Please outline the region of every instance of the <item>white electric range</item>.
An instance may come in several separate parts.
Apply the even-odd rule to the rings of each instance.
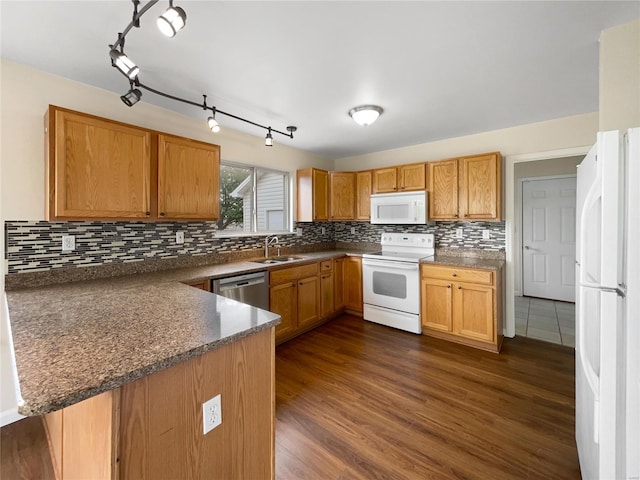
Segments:
[[[420,282],[419,263],[422,258],[433,256],[435,252],[433,234],[383,233],[381,241],[382,251],[363,254],[363,281],[364,319],[373,322],[419,334],[421,333],[420,306]]]

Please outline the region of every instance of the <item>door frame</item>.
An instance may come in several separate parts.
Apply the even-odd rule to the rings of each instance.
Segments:
[[[516,216],[514,220],[514,234],[517,239],[514,243],[516,243],[514,253],[514,296],[520,296],[524,295],[524,271],[522,251],[523,247],[523,234],[524,199],[522,197],[524,181],[551,180],[569,178],[575,178],[577,184],[577,173],[575,174],[563,174],[546,176],[532,177],[526,177],[519,179],[514,198],[514,209],[516,196],[520,196],[520,211],[516,212]],[[520,284],[521,290],[515,290],[515,278],[520,277]]]
[[[505,312],[504,335],[511,338],[515,336],[515,302],[514,281],[515,277],[514,266],[514,248],[518,248],[518,245],[514,245],[515,229],[515,196],[514,167],[516,163],[584,155],[589,152],[592,145],[588,145],[537,153],[509,155],[505,156],[504,167],[504,198],[505,220],[505,270],[506,274],[505,289]]]

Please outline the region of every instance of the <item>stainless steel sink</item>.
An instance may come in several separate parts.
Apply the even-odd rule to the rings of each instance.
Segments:
[[[279,256],[281,257],[274,257],[267,259],[257,261],[254,263],[269,264],[279,264],[302,259],[301,257],[300,257]]]

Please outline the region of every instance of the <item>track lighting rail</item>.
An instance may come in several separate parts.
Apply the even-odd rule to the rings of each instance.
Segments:
[[[129,108],[136,104],[141,98],[141,93],[136,87],[143,89],[157,95],[186,104],[201,108],[205,110],[211,110],[212,114],[207,120],[210,125],[215,124],[216,128],[210,127],[214,133],[220,130],[215,118],[216,114],[220,114],[252,125],[267,131],[265,139],[265,146],[273,146],[272,133],[276,133],[293,139],[298,127],[288,125],[285,132],[273,128],[218,109],[214,106],[206,105],[206,95],[203,95],[204,99],[203,104],[160,91],[142,83],[139,78],[139,67],[127,57],[124,51],[125,38],[132,28],[139,28],[141,17],[160,0],[150,0],[139,10],[140,0],[132,0],[133,6],[132,20],[122,32],[118,34],[118,39],[110,47],[109,54],[112,66],[119,70],[129,80],[130,86],[129,92],[120,98]],[[173,6],[173,0],[169,0],[169,8],[161,17],[164,27],[161,31],[169,36],[173,36],[186,24],[186,15],[183,9]],[[171,21],[177,19],[177,23],[166,28]],[[168,11],[172,14],[167,16]]]

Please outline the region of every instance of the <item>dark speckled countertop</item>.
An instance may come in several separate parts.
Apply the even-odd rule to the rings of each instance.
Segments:
[[[421,260],[421,264],[431,264],[447,266],[476,268],[483,269],[498,270],[505,264],[504,260],[495,258],[470,257],[460,256],[455,256],[443,254],[437,254],[433,257]]]
[[[179,283],[208,278],[217,278],[255,271],[278,269],[345,255],[360,255],[361,251],[334,250],[296,255],[300,260],[272,266],[248,261],[169,270],[158,272],[6,291],[21,401],[18,410],[23,416],[39,415],[60,409],[249,335],[277,325],[281,319],[278,315]]]

